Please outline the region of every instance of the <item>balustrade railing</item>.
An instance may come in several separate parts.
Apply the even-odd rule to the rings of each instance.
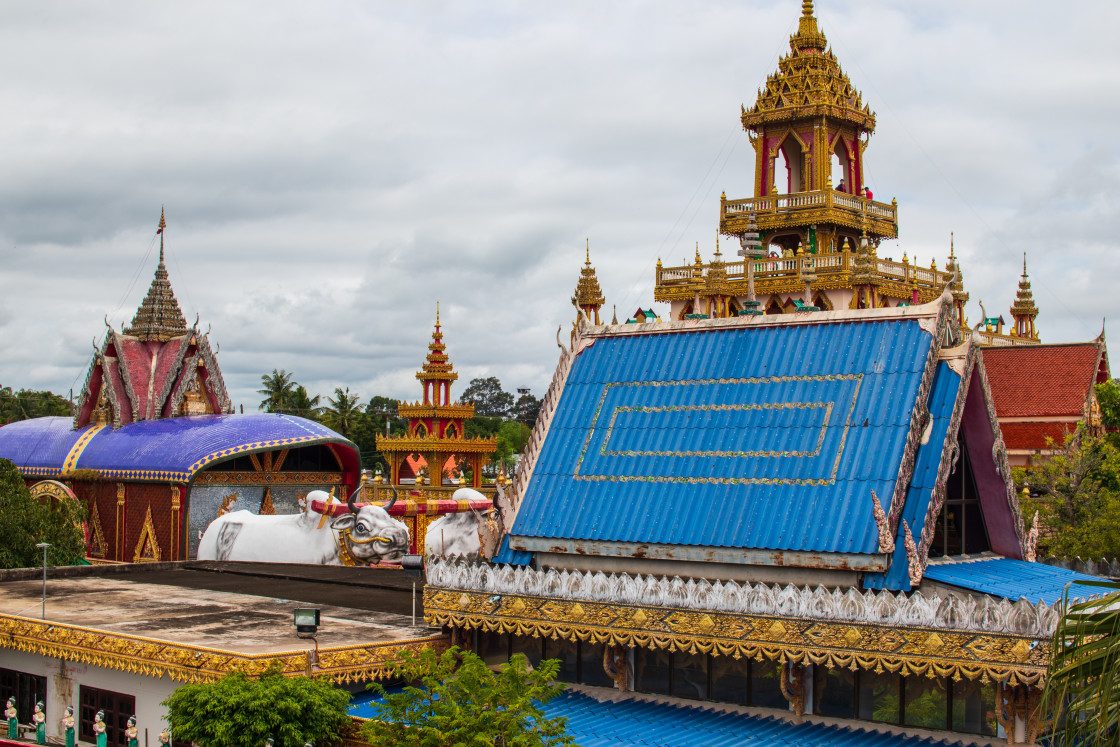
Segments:
[[[722,204],[723,217],[728,217],[750,213],[760,217],[772,213],[808,208],[831,207],[858,214],[865,214],[870,218],[897,222],[897,208],[894,204],[881,203],[856,195],[830,190],[809,191],[734,200],[724,200]]]
[[[809,269],[819,274],[845,274],[851,271],[854,252],[832,252],[815,255],[810,254],[792,257],[771,257],[754,260],[754,273],[757,280],[799,276]],[[943,287],[953,279],[950,273],[930,268],[918,267],[907,262],[898,262],[888,259],[877,259],[876,266],[879,276],[909,284],[913,283],[923,287]],[[662,267],[657,270],[656,283],[658,287],[686,286],[694,282],[694,265],[676,267]],[[745,282],[747,274],[745,261],[725,262],[725,272],[728,279],[737,282]],[[702,268],[707,272],[708,264]]]

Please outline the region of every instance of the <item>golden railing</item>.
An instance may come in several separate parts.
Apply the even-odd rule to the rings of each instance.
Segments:
[[[811,254],[793,257],[765,258],[754,260],[754,271],[756,282],[771,279],[795,278],[814,271],[819,276],[830,274],[850,274],[855,256],[853,252],[846,251],[816,255]],[[888,259],[877,259],[876,265],[878,273],[883,279],[908,284],[914,284],[920,287],[941,289],[953,279],[953,274],[944,271],[916,266],[907,261],[899,262]],[[694,264],[674,267],[659,267],[656,272],[657,289],[688,286],[698,280],[703,283],[703,276],[698,277],[693,273],[697,268]],[[726,277],[732,282],[747,282],[746,260],[725,262]],[[706,264],[699,269],[708,269]]]
[[[849,214],[850,219],[857,220],[864,215],[869,219],[889,222],[897,225],[897,204],[877,202],[866,198],[829,189],[733,200],[721,200],[721,219],[728,219],[750,214],[758,218],[775,214],[824,209],[834,209]]]

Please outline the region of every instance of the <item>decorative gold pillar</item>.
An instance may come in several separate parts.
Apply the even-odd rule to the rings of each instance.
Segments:
[[[171,487],[171,527],[170,558],[172,560],[180,560],[178,552],[181,548],[181,529],[180,510],[181,488],[176,485]]]
[[[124,483],[117,483],[117,490],[116,516],[115,527],[116,560],[125,561],[125,552],[124,547],[126,539],[124,535],[126,530],[125,521],[126,491]]]

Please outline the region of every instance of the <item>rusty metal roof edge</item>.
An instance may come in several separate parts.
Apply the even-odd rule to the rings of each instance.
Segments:
[[[627,557],[647,559],[673,560],[751,565],[776,566],[863,571],[885,571],[889,565],[890,555],[874,554],[793,551],[787,550],[699,546],[549,538],[511,535],[509,547],[513,550],[587,556]]]

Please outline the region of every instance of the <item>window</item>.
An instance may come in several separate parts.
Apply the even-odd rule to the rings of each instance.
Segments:
[[[996,685],[966,680],[954,681],[948,678],[903,677],[892,674],[817,667],[814,679],[814,712],[820,715],[861,719],[910,726],[994,736],[996,732],[995,709]]]
[[[104,711],[104,719],[107,726],[106,734],[108,745],[127,747],[127,740],[125,733],[128,719],[135,714],[135,696],[84,686],[80,686],[79,733],[82,741],[97,742],[93,730],[94,717],[99,710]]]
[[[15,697],[18,714],[18,720],[22,723],[30,722],[35,703],[39,701],[46,701],[46,677],[5,669],[0,669],[0,706],[5,705],[9,697]]]
[[[959,458],[947,481],[944,502],[936,525],[929,555],[935,557],[981,553],[990,548],[978,492],[965,440],[962,432],[958,438]]]

